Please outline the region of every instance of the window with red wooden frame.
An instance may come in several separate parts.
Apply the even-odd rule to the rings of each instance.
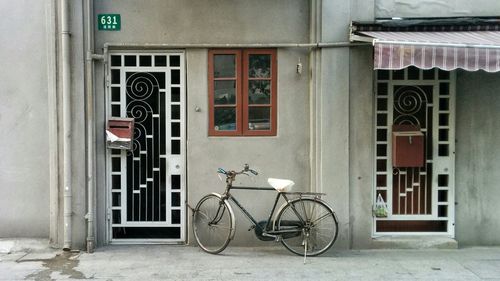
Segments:
[[[209,111],[209,136],[275,136],[277,128],[277,74],[276,49],[245,49],[243,50],[210,50],[208,59]]]

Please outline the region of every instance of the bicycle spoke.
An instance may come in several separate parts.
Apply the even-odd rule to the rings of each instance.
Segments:
[[[331,216],[331,213],[327,212],[329,213],[326,213],[317,219],[311,222],[313,225],[317,222],[322,220],[329,216]]]
[[[300,200],[303,212],[304,212],[304,217],[305,215],[304,221],[307,221],[308,219],[307,213],[305,208],[304,201],[305,200]]]
[[[222,200],[217,195],[207,195],[198,203],[194,213],[193,224],[193,229],[196,240],[198,244],[204,251],[215,254],[223,250],[228,244],[231,238],[231,234],[234,228],[230,211]]]
[[[200,210],[197,211],[197,212],[202,215],[208,220],[206,221],[211,221],[211,220],[208,215],[203,212]]]
[[[337,233],[337,225],[336,220],[329,208],[322,202],[316,199],[310,198],[300,198],[291,203],[280,212],[277,219],[278,229],[285,229],[287,221],[296,221],[304,219],[307,224],[303,225],[302,232],[300,235],[287,238],[282,240],[283,245],[288,249],[294,253],[300,255],[314,256],[322,253],[329,249],[336,239]]]

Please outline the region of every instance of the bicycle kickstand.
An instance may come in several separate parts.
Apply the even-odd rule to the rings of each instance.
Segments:
[[[307,244],[307,237],[304,242],[305,246],[304,244],[304,259],[303,264],[306,264],[307,253],[307,249],[308,245],[307,246],[308,242]]]

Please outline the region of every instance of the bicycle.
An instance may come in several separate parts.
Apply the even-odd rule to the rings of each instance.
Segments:
[[[253,229],[258,239],[265,241],[279,241],[291,252],[298,255],[304,255],[304,261],[307,256],[317,256],[327,251],[336,241],[338,233],[338,220],[333,210],[321,197],[325,193],[305,192],[290,192],[294,182],[290,180],[269,178],[268,182],[273,188],[232,186],[236,176],[250,173],[259,175],[246,164],[241,172],[229,171],[219,168],[218,173],[226,176],[226,187],[223,194],[213,193],[204,196],[198,203],[193,211],[192,225],[195,238],[199,246],[207,253],[216,254],[222,252],[233,238],[235,233],[235,216],[230,201],[236,205],[251,222],[252,226],[249,230]],[[254,218],[238,201],[230,192],[237,189],[242,190],[277,191],[276,199],[267,220],[257,222]],[[281,197],[286,201],[275,213],[278,202]]]

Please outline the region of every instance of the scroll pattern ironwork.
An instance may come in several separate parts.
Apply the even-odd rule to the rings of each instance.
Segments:
[[[159,153],[159,142],[163,140],[159,132],[165,132],[165,124],[160,122],[160,118],[165,118],[162,113],[165,110],[161,110],[162,103],[160,99],[160,84],[156,76],[159,73],[137,72],[127,72],[126,87],[126,109],[127,117],[131,117],[135,119],[135,126],[133,150],[128,153],[127,158],[127,204],[127,221],[165,221],[165,185],[160,183],[159,173],[164,173],[161,168],[159,157],[155,156]]]
[[[393,197],[392,212],[395,215],[407,215],[430,214],[432,210],[431,208],[432,198],[432,154],[427,150],[431,149],[432,139],[432,101],[432,87],[420,86],[394,86],[393,124],[398,125],[407,124],[414,125],[418,125],[424,133],[425,139],[426,162],[424,167],[420,168],[398,168],[393,171]]]

